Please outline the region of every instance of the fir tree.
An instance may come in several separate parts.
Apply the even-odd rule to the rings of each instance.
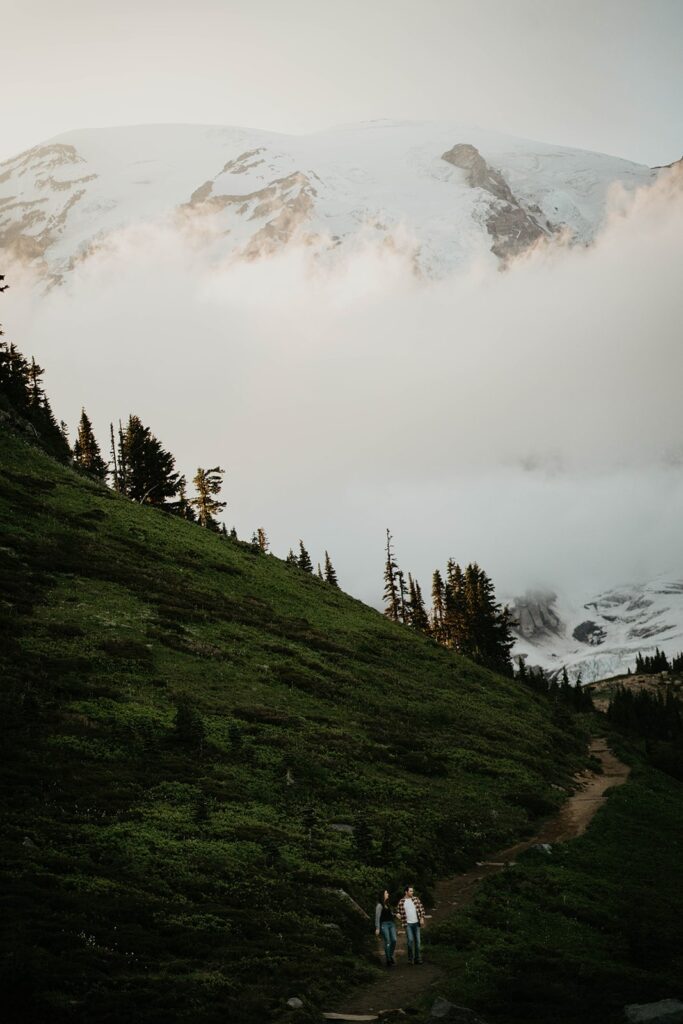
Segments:
[[[386,559],[384,576],[385,586],[384,592],[385,608],[384,614],[393,621],[399,621],[401,608],[400,596],[398,582],[398,576],[399,570],[393,554],[392,539],[389,528],[386,530]]]
[[[339,584],[337,576],[329,555],[327,551],[325,551],[324,573],[324,577],[327,583],[334,587],[339,588]]]
[[[179,516],[187,521],[192,522],[196,522],[196,515],[192,506],[187,498],[186,487],[186,479],[184,475],[180,477],[178,484],[178,491],[179,499],[175,510]]]
[[[302,540],[300,540],[299,543],[300,552],[297,563],[299,568],[308,573],[313,573],[313,565],[308,552],[307,551]]]
[[[220,493],[223,483],[222,478],[225,472],[221,467],[217,466],[209,469],[198,468],[193,481],[196,492],[196,497],[190,500],[190,504],[195,510],[200,527],[217,530],[216,514],[222,511],[226,507],[227,502],[217,500],[214,496]]]
[[[445,641],[444,620],[445,614],[445,589],[442,577],[438,569],[434,571],[432,579],[432,634],[437,641],[443,644]]]
[[[316,574],[317,576],[320,580],[324,580],[322,569],[319,561],[317,564]]]
[[[431,632],[429,620],[424,604],[424,601],[419,583],[408,573],[408,580],[409,606],[409,623],[412,628],[427,635]]]
[[[81,417],[79,422],[76,440],[73,448],[74,462],[87,473],[102,480],[107,476],[107,465],[102,458],[99,447],[95,438],[91,423],[84,409],[82,409]]]
[[[143,424],[139,417],[130,415],[125,430],[121,426],[119,433],[118,470],[120,491],[135,501],[156,506],[163,506],[166,500],[175,496],[179,490],[180,475],[175,472],[175,458],[165,450],[149,428]]]
[[[287,556],[284,562],[288,565],[298,567],[298,559],[294,552],[292,548],[290,548]]]
[[[258,546],[262,554],[267,554],[269,550],[269,543],[266,532],[264,528],[260,527],[257,531],[257,540]]]

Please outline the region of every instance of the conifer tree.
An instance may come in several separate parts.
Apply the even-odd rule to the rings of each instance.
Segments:
[[[0,391],[6,398],[12,411],[30,425],[36,438],[51,455],[62,462],[70,461],[72,455],[68,440],[58,424],[42,385],[42,369],[32,358],[30,364],[14,344],[0,343]]]
[[[125,430],[120,424],[118,460],[119,490],[135,501],[156,506],[163,506],[166,500],[175,496],[179,490],[180,475],[175,472],[175,460],[172,454],[165,450],[149,428],[144,425],[138,416],[130,414]]]
[[[424,605],[424,601],[418,581],[413,579],[412,574],[408,573],[408,586],[409,602],[408,606],[409,624],[412,628],[427,635],[431,633],[429,619]]]
[[[99,447],[95,438],[91,423],[84,409],[82,409],[81,417],[79,422],[77,434],[73,449],[74,461],[84,471],[97,478],[103,480],[107,473],[107,465],[102,458]]]
[[[445,591],[444,582],[438,569],[433,572],[432,583],[432,634],[439,643],[445,643],[444,627],[445,605]]]
[[[406,625],[408,621],[408,589],[403,571],[398,569],[396,578],[397,580],[400,608],[400,621]]]
[[[222,478],[225,472],[221,467],[217,466],[209,469],[198,468],[193,481],[196,492],[196,497],[190,500],[190,504],[196,511],[198,522],[201,527],[216,530],[218,526],[215,516],[226,507],[227,502],[217,500],[214,496],[220,493],[223,482]]]
[[[313,573],[313,565],[308,552],[307,551],[302,540],[299,541],[300,552],[297,563],[300,569],[311,574]]]
[[[187,498],[186,487],[186,479],[183,474],[178,481],[178,493],[179,499],[176,507],[176,511],[179,516],[187,521],[192,522],[196,522],[196,515],[192,506]]]
[[[391,533],[387,528],[386,553],[386,559],[384,576],[385,586],[384,590],[385,608],[384,614],[393,621],[400,621],[401,604],[398,577],[399,570],[394,557]]]
[[[293,566],[298,566],[298,559],[294,552],[292,548],[290,548],[287,556],[285,560],[286,564]]]
[[[316,574],[319,579],[322,580],[324,579],[322,569],[320,563],[318,561],[317,566]]]
[[[329,555],[325,550],[324,576],[327,583],[339,589],[339,584],[337,576]]]
[[[257,531],[257,542],[260,550],[263,554],[267,554],[269,550],[269,543],[266,532],[264,528],[260,527]]]

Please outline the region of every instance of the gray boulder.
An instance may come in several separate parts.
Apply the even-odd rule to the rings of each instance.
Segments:
[[[302,1009],[304,1005],[303,1001],[297,997],[290,997],[287,1001],[287,1006],[292,1009]]]
[[[631,1004],[624,1008],[626,1019],[630,1024],[683,1024],[683,1002],[677,999],[664,999],[657,1002],[645,1004]]]
[[[433,1004],[430,1013],[429,1021],[442,1021],[448,1024],[486,1024],[475,1012],[468,1008],[458,1006],[439,996]]]

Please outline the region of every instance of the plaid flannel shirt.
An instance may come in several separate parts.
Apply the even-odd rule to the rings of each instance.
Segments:
[[[407,897],[403,896],[399,902],[397,908],[403,928],[405,928],[407,924],[407,916],[405,908],[405,901]],[[417,896],[413,896],[412,898],[418,917],[418,925],[425,917],[425,911],[423,905]]]

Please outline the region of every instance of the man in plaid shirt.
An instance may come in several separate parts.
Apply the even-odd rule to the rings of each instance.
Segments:
[[[397,910],[406,933],[408,957],[410,964],[422,964],[421,951],[421,941],[420,930],[425,921],[425,911],[420,899],[414,895],[414,886],[405,886],[404,895],[398,904]]]

